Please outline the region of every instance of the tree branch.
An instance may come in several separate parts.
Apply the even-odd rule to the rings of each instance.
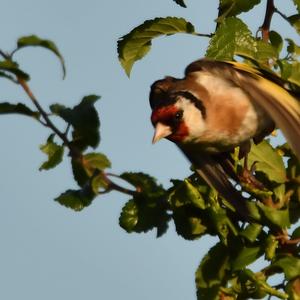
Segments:
[[[262,32],[262,37],[263,41],[268,42],[269,40],[269,36],[270,28],[272,17],[275,11],[274,0],[268,0],[267,3],[265,15],[264,21],[261,27],[260,28],[261,34]]]

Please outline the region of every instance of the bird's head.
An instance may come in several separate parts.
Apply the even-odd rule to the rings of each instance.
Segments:
[[[206,111],[201,100],[196,97],[192,92],[182,86],[182,80],[171,77],[166,77],[165,79],[157,81],[152,85],[150,95],[150,104],[152,109],[151,120],[152,123],[155,128],[155,132],[152,140],[153,144],[163,138],[167,138],[171,141],[179,144],[184,143],[191,142],[195,137],[199,137],[205,126]]]

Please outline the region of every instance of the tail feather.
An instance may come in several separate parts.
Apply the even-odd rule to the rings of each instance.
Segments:
[[[241,193],[234,188],[220,164],[216,162],[213,158],[205,154],[194,153],[194,154],[181,148],[184,154],[195,167],[197,172],[208,184],[214,188],[228,201],[232,204],[238,214],[245,220],[249,220],[249,214],[247,206],[247,199],[242,196]]]

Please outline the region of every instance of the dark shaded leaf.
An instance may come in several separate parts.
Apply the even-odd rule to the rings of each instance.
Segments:
[[[64,60],[55,43],[50,40],[44,39],[42,39],[35,35],[31,35],[29,36],[25,36],[18,39],[17,43],[18,49],[24,48],[25,47],[32,46],[41,47],[49,50],[55,54],[59,59],[62,67],[63,73],[63,77],[65,77],[66,73],[65,64]]]
[[[193,25],[189,22],[182,18],[170,17],[164,18],[156,18],[152,20],[147,20],[141,25],[132,30],[130,33],[122,37],[118,42],[118,53],[120,62],[126,73],[129,76],[133,65],[136,61],[142,59],[149,51],[151,47],[152,39],[164,35],[171,35],[177,33],[187,33],[192,34],[194,33],[194,29]]]
[[[71,144],[83,151],[89,146],[96,148],[100,141],[100,135],[99,131],[100,123],[99,119],[98,114],[94,106],[95,103],[100,97],[96,95],[91,95],[84,97],[80,103],[71,109],[59,104],[55,104],[50,106],[50,110],[65,120],[68,124],[72,125],[73,129],[72,135],[73,139]]]
[[[229,258],[229,253],[227,248],[221,242],[212,247],[209,251],[204,257],[201,262],[196,272],[196,283],[197,293],[198,299],[208,299],[215,300],[219,299],[220,288],[224,285],[227,280],[226,275],[227,271],[230,269]]]
[[[293,0],[294,3],[297,8],[299,14],[300,12],[300,0]]]
[[[296,14],[294,15],[293,15],[289,17],[288,18],[289,23],[294,27],[298,34],[300,34],[300,14]]]
[[[46,144],[40,146],[41,151],[44,153],[48,156],[48,160],[41,165],[39,169],[40,171],[43,170],[48,170],[55,167],[62,162],[64,150],[64,147],[57,144],[53,141],[53,135],[51,135],[48,139]]]
[[[186,6],[183,0],[173,0],[174,2],[183,7],[186,8]]]
[[[12,113],[20,114],[38,119],[40,115],[40,113],[36,111],[33,111],[24,104],[22,103],[13,104],[6,102],[2,102],[4,103],[0,103],[0,114],[14,114]]]
[[[67,190],[67,191],[63,193],[54,200],[60,203],[60,204],[72,209],[76,211],[80,211],[86,207],[90,205],[93,199],[93,195],[88,192],[90,191],[82,190]]]
[[[208,227],[204,224],[200,214],[192,207],[188,205],[186,205],[181,207],[175,208],[173,210],[173,218],[175,225],[177,234],[188,240],[194,240],[199,238],[206,233]]]
[[[165,192],[162,186],[163,185],[157,184],[157,183],[156,179],[147,174],[140,172],[126,172],[120,175],[120,177],[126,181],[134,186],[137,190],[147,194],[154,195],[160,195]]]
[[[275,31],[270,31],[269,36],[270,41],[272,45],[276,51],[277,49],[278,56],[281,51],[283,46],[283,40],[279,33],[278,33]]]
[[[14,62],[9,60],[4,60],[6,61],[0,61],[0,70],[13,74],[17,77],[21,78],[24,80],[28,81],[30,78],[30,76],[20,69],[18,64]],[[9,75],[3,75],[3,71],[2,73],[2,77],[4,77],[12,79]]]

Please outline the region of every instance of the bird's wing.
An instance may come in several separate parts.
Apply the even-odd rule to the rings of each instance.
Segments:
[[[236,62],[223,62],[206,59],[202,59],[190,64],[186,69],[185,74],[187,75],[191,72],[205,71],[228,80],[233,84],[241,88],[244,92],[248,94],[253,102],[260,106],[268,113],[275,123],[277,127],[281,129],[283,133],[299,160],[300,160],[300,104],[288,91],[284,89],[284,85],[280,83],[280,78],[274,74],[270,72],[270,76],[266,79],[263,74],[257,69],[245,64]]]
[[[263,108],[271,117],[274,121],[277,127],[280,128],[299,160],[300,160],[300,103],[288,92],[283,88],[277,84],[265,78],[258,74],[249,73],[248,71],[244,71],[239,68],[239,65],[234,65],[235,72],[237,72],[235,82],[241,89],[249,95],[253,102],[254,102]]]
[[[247,199],[242,196],[239,191],[234,188],[220,164],[215,161],[212,157],[204,153],[202,154],[192,152],[183,148],[181,148],[182,151],[188,159],[194,166],[197,172],[208,184],[214,188],[228,201],[232,204],[238,214],[245,220],[249,220],[249,212],[247,206]]]

